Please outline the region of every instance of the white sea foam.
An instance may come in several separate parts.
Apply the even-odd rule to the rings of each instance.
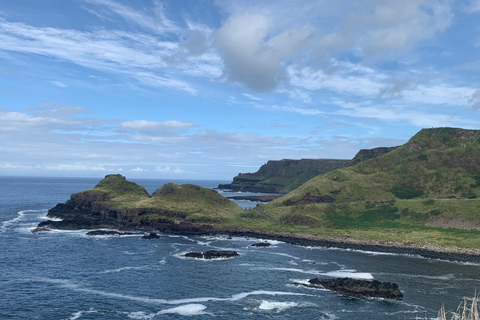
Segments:
[[[159,315],[164,314],[176,314],[184,316],[192,316],[197,315],[208,314],[204,311],[206,308],[206,306],[201,304],[186,304],[188,305],[184,305],[169,309],[161,310],[163,311],[158,312]]]
[[[307,274],[323,276],[335,277],[340,278],[348,278],[346,277],[357,279],[363,279],[367,280],[374,279],[373,275],[371,273],[357,272],[354,270],[339,270],[327,272],[312,269],[306,270],[295,268],[256,268],[262,270],[280,271],[293,272]]]
[[[127,315],[130,319],[141,320],[149,320],[154,318],[157,314],[146,314],[145,312],[141,311],[137,312],[133,312],[127,313]]]
[[[85,293],[102,296],[107,298],[128,300],[151,304],[175,305],[184,304],[197,304],[212,301],[237,301],[252,295],[262,295],[277,296],[281,295],[288,296],[286,295],[297,296],[310,296],[302,293],[275,291],[267,291],[261,290],[241,293],[233,295],[229,298],[207,297],[203,297],[171,300],[151,298],[147,297],[135,296],[103,291],[84,287],[78,284],[73,283],[67,280],[46,278],[35,278],[33,281],[49,283],[54,284],[73,291]]]
[[[123,267],[115,269],[107,270],[106,270],[101,273],[115,273],[127,270],[140,270],[147,269],[147,268],[151,269],[154,267],[152,266],[146,265],[148,266],[132,267]]]
[[[35,212],[39,210],[24,210],[22,211],[17,212],[17,216],[10,220],[4,221],[3,221],[1,226],[0,227],[0,232],[5,232],[7,228],[13,224],[17,223],[22,220],[25,216],[25,213],[30,212]]]
[[[298,304],[294,302],[283,302],[275,301],[263,300],[258,307],[259,310],[264,310],[276,312],[278,313],[283,311],[289,308],[296,307],[298,307]]]
[[[83,314],[87,313],[88,314],[97,313],[97,310],[90,308],[89,310],[85,311],[80,311],[73,313],[71,317],[70,317],[65,320],[76,320],[81,318]]]
[[[349,278],[358,279],[369,280],[374,279],[373,275],[371,273],[355,272],[353,271],[355,270],[339,270],[337,271],[333,271],[325,273],[320,274],[324,276],[325,276],[341,278]]]

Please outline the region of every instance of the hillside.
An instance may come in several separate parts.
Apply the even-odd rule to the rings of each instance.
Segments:
[[[480,131],[449,128],[437,128],[435,129],[423,129],[405,144],[388,153],[361,162],[353,166],[332,171],[314,178],[278,201],[286,205],[301,203],[341,202],[371,200],[389,200],[399,198],[452,198],[461,197],[472,198],[480,194]]]
[[[302,185],[302,184],[315,177],[333,170],[353,165],[365,160],[382,155],[396,148],[397,147],[382,147],[373,149],[361,149],[352,160],[326,159],[303,159],[297,160],[285,159],[277,161],[271,160],[261,166],[257,172],[253,173],[240,173],[234,177],[232,183],[228,184],[219,184],[218,189],[230,189],[234,191],[270,193],[287,193]]]
[[[379,239],[400,242],[435,243],[447,246],[454,246],[480,248],[479,232],[480,228],[480,201],[477,197],[480,193],[480,131],[451,128],[437,128],[422,130],[403,145],[385,154],[361,162],[354,166],[341,168],[316,177],[290,193],[267,204],[256,208],[271,219],[278,222],[283,230],[297,232],[302,229],[306,232],[357,239]]]
[[[49,227],[61,229],[101,228],[136,229],[161,229],[171,224],[188,223],[220,223],[228,220],[232,217],[243,212],[243,209],[211,189],[203,188],[192,184],[178,185],[171,183],[165,185],[158,189],[150,196],[144,188],[127,180],[122,175],[108,175],[93,188],[76,194],[72,194],[70,199],[63,204],[59,204],[48,211],[47,216],[51,218],[61,218],[63,221],[56,221],[48,220],[39,224],[39,227]]]

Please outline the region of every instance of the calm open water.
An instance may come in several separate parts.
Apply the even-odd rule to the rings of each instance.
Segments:
[[[71,194],[92,188],[100,179],[64,178],[24,178],[0,177],[0,319],[259,319],[434,319],[443,302],[448,310],[455,310],[464,297],[472,297],[480,285],[480,265],[433,260],[410,256],[298,246],[277,242],[267,248],[250,247],[259,239],[245,238],[229,239],[225,236],[164,236],[158,240],[141,240],[141,234],[121,237],[90,237],[85,235],[86,231],[57,231],[47,234],[34,235],[30,231],[45,218],[47,210],[60,202],[65,202]],[[332,292],[295,286],[293,282],[303,282],[316,277],[347,277],[396,282],[406,297],[401,302],[345,297]],[[183,258],[182,254],[189,251],[206,251],[212,249],[230,249],[238,251],[241,255],[233,259],[207,261]],[[143,186],[151,193],[168,181],[154,180],[133,180]],[[214,187],[225,181],[190,181],[205,187]]]

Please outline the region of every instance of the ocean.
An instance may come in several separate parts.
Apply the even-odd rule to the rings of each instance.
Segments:
[[[250,246],[262,239],[218,235],[214,236],[178,236],[161,234],[162,238],[155,240],[141,240],[142,232],[126,236],[87,236],[85,230],[32,234],[31,230],[45,218],[48,209],[70,198],[70,194],[92,188],[100,179],[74,178],[52,178],[0,177],[0,319],[205,319],[434,319],[443,303],[448,311],[454,311],[465,296],[471,299],[480,285],[480,265],[428,259],[415,256],[369,252],[319,247],[305,247],[274,241],[270,247],[260,248]],[[404,296],[402,301],[346,297],[327,290],[313,289],[295,285],[317,277],[351,277],[361,279],[372,279],[397,283]],[[240,256],[231,259],[211,260],[187,259],[182,254],[192,251],[213,250],[225,249],[238,251]],[[145,187],[151,193],[169,180],[131,180]],[[170,181],[178,183],[193,183],[212,188],[226,181]],[[242,206],[251,207],[253,203],[239,202]]]

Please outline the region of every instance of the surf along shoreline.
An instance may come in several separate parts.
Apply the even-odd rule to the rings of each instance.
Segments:
[[[218,230],[217,234],[226,234],[230,236],[239,236],[250,237],[269,240],[275,240],[280,241],[294,245],[331,248],[332,249],[338,249],[391,254],[399,254],[415,256],[419,256],[424,258],[471,263],[480,263],[480,250],[472,248],[444,247],[434,244],[429,243],[399,242],[383,240],[377,240],[359,239],[343,237],[332,237],[306,233],[291,233],[275,231],[249,230],[238,228],[226,228],[226,230]]]

